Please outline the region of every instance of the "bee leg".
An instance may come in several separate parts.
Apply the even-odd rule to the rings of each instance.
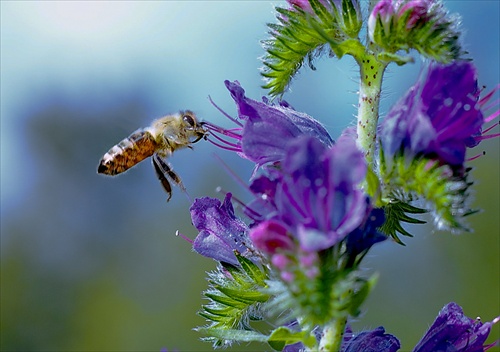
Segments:
[[[154,154],[152,158],[152,163],[156,173],[163,187],[168,195],[167,203],[171,198],[172,196],[172,189],[169,181],[165,176],[165,172],[162,167],[160,162],[158,162],[162,160],[156,155],[158,154]]]
[[[156,153],[155,153],[152,158],[156,164],[155,168],[158,167],[162,174],[161,180],[163,185],[163,183],[162,179],[169,180],[175,183],[183,192],[187,194],[186,188],[184,186],[180,178],[177,174],[177,173],[173,171],[169,165],[161,156]]]

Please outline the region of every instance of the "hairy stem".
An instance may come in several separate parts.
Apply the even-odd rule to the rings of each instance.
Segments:
[[[331,351],[340,351],[343,339],[345,328],[347,322],[347,318],[345,317],[333,320],[328,324],[324,327],[322,336],[320,342],[318,351],[322,352]]]
[[[372,164],[375,147],[380,97],[383,73],[387,64],[377,61],[374,55],[370,54],[364,54],[363,56],[356,59],[360,67],[360,82],[357,123],[358,145],[364,153],[368,164]]]

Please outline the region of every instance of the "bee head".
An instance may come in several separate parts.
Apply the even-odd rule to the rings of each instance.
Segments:
[[[187,110],[182,112],[181,111],[182,121],[184,125],[184,128],[189,134],[192,139],[190,143],[195,143],[205,137],[205,139],[208,132],[203,126],[203,123],[198,122],[195,114],[191,111]]]

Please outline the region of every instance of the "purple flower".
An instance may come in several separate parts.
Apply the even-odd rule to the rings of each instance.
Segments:
[[[413,350],[413,352],[430,352],[434,351],[453,352],[477,352],[482,351],[492,346],[483,346],[489,334],[492,324],[498,320],[498,318],[493,322],[482,323],[478,320],[472,319],[464,315],[461,307],[455,303],[451,302],[444,307],[439,313],[436,319],[424,336]]]
[[[365,331],[353,336],[350,340],[344,342],[342,348],[342,352],[357,352],[361,351],[366,352],[394,352],[400,349],[400,344],[397,338],[389,334],[385,334],[385,331],[383,327],[379,327],[371,331]]]
[[[366,164],[362,153],[358,150],[354,139],[345,136],[340,138],[335,146],[329,148],[315,138],[302,136],[289,144],[286,155],[282,163],[282,178],[277,185],[275,198],[268,200],[274,203],[276,211],[272,214],[275,220],[280,221],[290,230],[298,240],[302,249],[306,251],[319,251],[333,246],[358,227],[365,218],[367,211],[366,197],[357,185],[363,180],[366,173]]]
[[[324,127],[317,121],[306,114],[295,111],[285,101],[278,105],[273,105],[266,101],[259,102],[246,97],[244,89],[236,82],[225,81],[225,84],[237,105],[238,115],[243,123],[222,112],[239,126],[234,129],[225,129],[210,123],[204,123],[205,127],[211,131],[216,141],[209,139],[215,144],[223,148],[238,152],[242,156],[254,162],[259,166],[269,163],[280,161],[284,158],[288,143],[302,135],[308,135],[316,138],[326,145],[331,146],[333,141]],[[233,142],[227,140],[227,138],[233,139]],[[226,137],[225,139],[219,135]]]
[[[226,262],[235,265],[239,265],[234,252],[235,250],[244,255],[251,247],[251,242],[248,236],[248,226],[234,215],[234,210],[231,203],[231,195],[229,192],[222,203],[217,199],[206,197],[196,199],[190,209],[193,225],[200,231],[193,243],[193,249],[200,254],[220,262]]]
[[[470,145],[473,137],[481,134],[481,127],[485,121],[479,105],[479,91],[476,79],[476,72],[474,66],[468,62],[456,62],[450,65],[431,64],[426,75],[424,82],[417,82],[391,110],[381,125],[381,131],[380,136],[384,152],[393,156],[401,150],[410,151],[415,155],[422,154],[426,156],[454,166],[460,166],[464,164],[466,147]]]

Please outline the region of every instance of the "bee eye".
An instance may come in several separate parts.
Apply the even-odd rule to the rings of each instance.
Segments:
[[[183,121],[187,123],[189,126],[194,127],[195,127],[195,121],[193,117],[189,115],[184,115],[183,117]]]

